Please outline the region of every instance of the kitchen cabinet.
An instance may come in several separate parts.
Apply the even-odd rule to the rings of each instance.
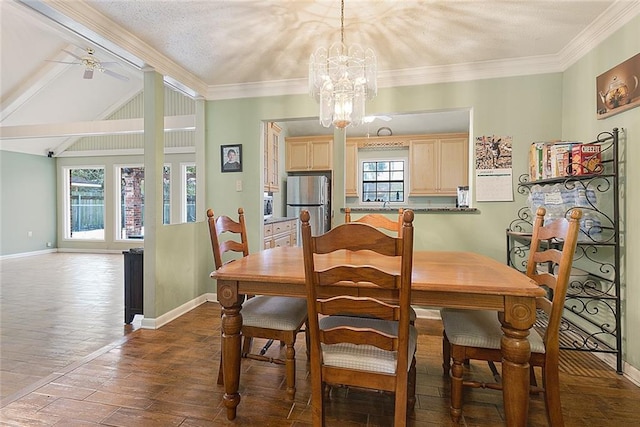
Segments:
[[[345,148],[345,197],[358,197],[358,145],[356,141],[348,139],[347,138]]]
[[[269,122],[266,127],[266,131],[264,149],[264,157],[265,161],[264,170],[264,191],[269,192],[279,192],[279,149],[281,128],[275,123]]]
[[[273,222],[266,223],[264,226],[264,249],[269,249],[277,247],[290,246],[297,246],[297,224],[298,220],[294,218],[289,219],[284,217],[283,219],[279,219]]]
[[[314,137],[289,137],[285,139],[286,147],[286,168],[287,172],[307,171],[328,171],[332,170],[333,151],[333,136],[316,136]]]
[[[468,186],[468,151],[468,135],[463,133],[455,134],[436,134],[413,138],[409,140],[409,159],[410,179],[409,196],[456,196],[457,186]]]

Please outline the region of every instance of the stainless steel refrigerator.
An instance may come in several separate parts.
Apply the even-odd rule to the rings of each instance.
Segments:
[[[306,175],[304,176],[289,176],[287,179],[287,217],[292,217],[299,218],[301,210],[308,210],[310,214],[310,222],[312,235],[318,235],[330,230],[330,217],[331,213],[330,204],[330,185],[328,177],[323,175]],[[298,236],[297,241],[298,247],[302,245],[300,230],[300,225],[298,225]]]

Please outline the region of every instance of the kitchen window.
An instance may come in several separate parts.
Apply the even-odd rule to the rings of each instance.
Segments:
[[[405,159],[394,159],[392,160],[367,160],[362,162],[362,176],[361,183],[363,203],[376,202],[405,202],[405,189],[406,185],[405,181],[406,163]]]

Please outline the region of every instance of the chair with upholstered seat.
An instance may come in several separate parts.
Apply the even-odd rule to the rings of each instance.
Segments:
[[[355,219],[351,219],[351,210],[348,206],[345,210],[345,223],[354,222],[358,222],[368,224],[377,228],[381,228],[389,231],[396,232],[398,237],[402,237],[402,228],[403,224],[402,220],[404,211],[401,207],[398,211],[398,219],[394,221],[381,214],[367,214]]]
[[[544,320],[530,330],[529,338],[531,350],[531,392],[544,392],[547,417],[550,425],[558,426],[564,425],[560,402],[559,381],[559,340],[560,326],[574,254],[576,249],[580,219],[583,213],[577,208],[570,213],[568,220],[563,218],[544,225],[545,208],[538,208],[533,229],[526,274],[541,286],[548,288],[549,297],[538,298],[537,305],[539,318]],[[485,383],[463,379],[463,363],[469,360],[480,360],[487,361],[491,364],[502,361],[501,344],[502,332],[497,313],[493,311],[442,309],[441,314],[444,328],[443,339],[443,368],[446,376],[451,368],[451,418],[457,422],[462,414],[463,386],[502,389],[501,383]],[[534,367],[542,367],[542,388],[538,387],[535,378]],[[538,271],[538,264],[542,264],[552,272],[557,265],[557,275]],[[562,249],[557,249],[558,245],[562,245]]]
[[[241,333],[245,337],[242,352],[242,357],[286,365],[286,380],[288,397],[293,400],[295,396],[295,351],[294,347],[297,335],[301,330],[307,319],[306,299],[302,298],[271,296],[249,296],[242,305],[241,313],[243,321]],[[215,266],[218,270],[223,264],[223,255],[228,252],[235,252],[247,257],[249,250],[243,208],[238,208],[238,222],[227,216],[220,216],[215,219],[213,209],[207,209],[208,222]],[[260,353],[251,353],[251,337],[280,341],[286,346],[285,353],[285,359],[267,357]],[[219,385],[223,380],[221,363],[218,378]]]
[[[324,387],[330,385],[342,385],[395,392],[394,426],[406,426],[408,410],[412,409],[415,402],[415,354],[418,332],[410,323],[411,282],[413,251],[413,211],[406,210],[403,217],[403,238],[390,236],[370,225],[358,223],[344,223],[322,235],[312,236],[308,210],[301,213],[302,235],[309,320],[310,351],[311,355],[312,419],[314,427],[324,425]],[[384,301],[370,297],[356,297],[360,288],[377,290]],[[347,252],[348,263],[336,264],[332,255]]]

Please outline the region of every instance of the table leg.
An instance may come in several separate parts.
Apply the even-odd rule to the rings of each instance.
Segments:
[[[503,385],[503,401],[507,426],[527,426],[529,404],[529,363],[531,352],[528,337],[530,328],[534,325],[536,315],[534,298],[520,298],[514,297],[505,299],[505,313],[498,313],[504,335],[501,341]]]
[[[225,394],[222,401],[227,409],[227,418],[232,421],[236,416],[236,409],[241,399],[238,391],[239,387],[241,350],[241,337],[242,317],[240,312],[241,308],[241,301],[238,297],[236,282],[228,282],[218,281],[217,295],[222,308],[221,329],[222,327],[222,341],[221,345]]]

